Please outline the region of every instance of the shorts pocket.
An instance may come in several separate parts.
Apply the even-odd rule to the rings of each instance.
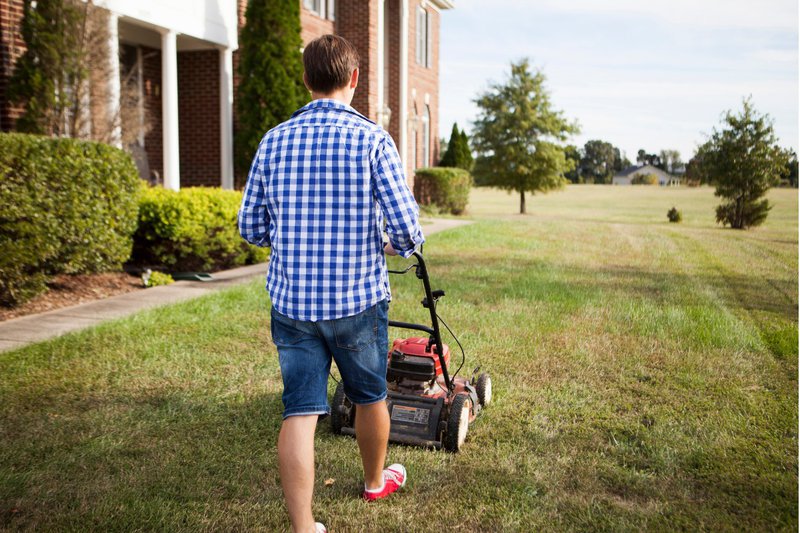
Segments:
[[[333,328],[337,347],[345,350],[358,351],[375,343],[377,332],[377,308],[374,306],[360,313],[349,317],[337,319],[333,321]]]
[[[273,308],[271,311],[271,323],[270,325],[273,342],[277,345],[293,344],[298,341],[304,332],[296,328],[296,321],[277,312]]]

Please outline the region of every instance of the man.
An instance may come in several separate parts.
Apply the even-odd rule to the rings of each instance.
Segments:
[[[337,363],[348,399],[357,405],[355,427],[365,477],[364,498],[371,501],[387,496],[406,484],[406,472],[401,464],[384,469],[390,422],[385,402],[388,343],[387,307],[390,294],[384,254],[408,257],[424,240],[418,218],[418,207],[408,188],[399,156],[390,135],[350,107],[359,76],[357,51],[347,40],[330,34],[309,43],[303,54],[305,84],[313,101],[264,136],[252,164],[239,214],[239,232],[249,243],[272,248],[266,284],[272,302],[271,333],[278,351],[283,383],[284,418],[278,442],[280,476],[293,531],[325,531],[324,525],[314,522],[311,509],[314,477],[314,434],[318,416],[331,413],[327,400],[327,381],[332,359]],[[385,219],[389,243],[383,246],[382,231]]]

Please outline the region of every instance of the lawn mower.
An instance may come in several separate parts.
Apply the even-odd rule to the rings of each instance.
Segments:
[[[465,360],[463,347],[447,325],[436,312],[437,301],[446,294],[443,290],[431,290],[429,275],[421,252],[414,251],[416,263],[401,271],[388,270],[393,274],[405,274],[413,269],[424,286],[425,296],[421,303],[430,313],[431,326],[389,320],[390,327],[426,332],[427,337],[413,337],[394,340],[388,354],[387,383],[388,392],[387,403],[391,421],[390,442],[434,448],[456,452],[464,445],[469,425],[492,400],[491,379],[487,373],[478,374],[480,367],[475,370],[471,379],[456,377]],[[344,393],[343,384],[339,383],[336,388],[332,404],[331,423],[334,434],[355,435],[354,423],[356,406],[349,401]],[[449,370],[450,348],[441,341],[440,322],[446,327],[461,348],[462,358],[461,366],[451,376]]]

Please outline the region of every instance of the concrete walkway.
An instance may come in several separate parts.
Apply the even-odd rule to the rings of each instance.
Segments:
[[[146,309],[174,303],[205,295],[230,286],[249,282],[258,277],[265,277],[267,269],[267,262],[214,273],[212,281],[179,281],[169,285],[140,290],[101,300],[0,322],[0,352],[42,341],[70,332],[93,326],[110,319],[121,318]],[[449,219],[428,219],[423,220],[423,230],[426,236],[442,231],[472,223],[473,221]]]

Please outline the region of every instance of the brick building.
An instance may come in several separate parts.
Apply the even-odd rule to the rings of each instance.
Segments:
[[[234,69],[239,30],[244,23],[246,0],[171,0],[165,3],[158,0],[95,0],[94,4],[109,10],[109,60],[125,80],[134,79],[138,86],[142,119],[151,127],[131,147],[145,173],[151,173],[171,189],[196,185],[233,187],[233,103],[236,80]],[[384,126],[396,141],[411,181],[414,168],[435,164],[438,159],[438,63],[440,18],[442,10],[454,8],[454,0],[300,0],[302,37],[304,43],[326,33],[338,33],[355,43],[362,57],[360,84],[352,106],[369,118]],[[0,131],[11,131],[21,111],[7,100],[7,85],[16,61],[25,50],[20,31],[24,0],[0,0]],[[120,105],[120,79],[108,79],[109,98],[106,104],[111,112]]]

